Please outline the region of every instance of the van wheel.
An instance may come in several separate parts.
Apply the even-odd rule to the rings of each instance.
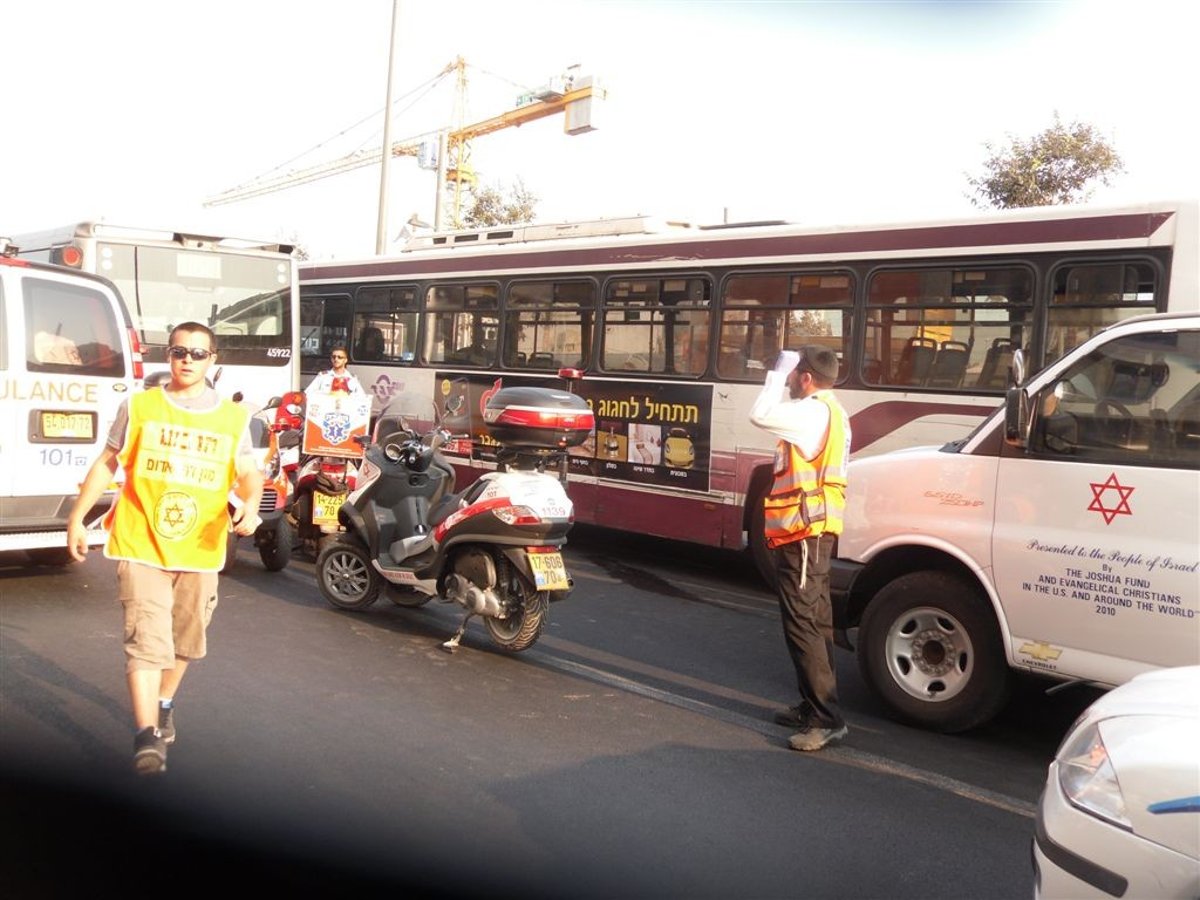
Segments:
[[[996,622],[980,588],[960,576],[940,571],[922,571],[902,575],[883,587],[868,606],[860,622],[858,660],[860,671],[873,692],[902,720],[946,733],[968,730],[993,718],[1007,700],[1009,672]]]
[[[38,566],[59,567],[71,564],[74,560],[67,548],[63,547],[33,548],[26,551],[31,562]]]
[[[765,536],[765,490],[754,495],[750,501],[752,504],[750,512],[748,542],[753,561],[761,576],[771,590],[775,591],[778,587],[778,579],[776,554],[767,544]]]

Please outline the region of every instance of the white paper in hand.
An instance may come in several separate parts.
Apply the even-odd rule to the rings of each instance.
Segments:
[[[774,366],[774,372],[790,373],[796,366],[799,362],[801,356],[795,351],[785,350],[780,352]]]

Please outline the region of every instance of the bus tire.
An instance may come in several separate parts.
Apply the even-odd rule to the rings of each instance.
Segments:
[[[765,491],[752,495],[749,522],[748,544],[754,564],[767,586],[773,591],[777,590],[778,584],[777,564],[775,551],[768,547],[765,536]]]
[[[1000,635],[992,612],[979,586],[953,573],[933,570],[903,574],[883,587],[866,608],[859,627],[858,666],[871,691],[902,721],[946,733],[965,731],[991,719],[1000,711],[1008,697],[1009,671]]]

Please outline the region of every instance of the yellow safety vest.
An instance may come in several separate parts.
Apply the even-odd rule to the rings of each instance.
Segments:
[[[827,405],[830,413],[829,432],[824,446],[814,460],[806,460],[791,443],[781,440],[777,446],[773,486],[765,501],[765,535],[769,546],[774,547],[824,533],[840,534],[843,528],[850,436],[850,431],[845,411],[829,391],[818,391],[812,398]]]
[[[169,571],[220,571],[225,561],[229,520],[227,510],[228,494],[236,478],[236,453],[248,420],[247,411],[226,399],[210,410],[188,410],[171,403],[163,389],[155,388],[130,396],[127,440],[118,457],[125,471],[125,483],[118,500],[104,521],[110,533],[104,554],[109,558],[134,561]]]

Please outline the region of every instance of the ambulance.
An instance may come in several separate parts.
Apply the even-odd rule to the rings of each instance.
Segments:
[[[894,717],[947,733],[983,724],[1003,707],[1013,671],[1113,688],[1150,669],[1200,664],[1200,314],[1192,312],[1135,317],[1106,329],[1025,383],[1023,358],[1016,356],[1007,401],[966,438],[940,447],[915,448],[850,462],[844,533],[840,536],[831,578],[836,640],[855,651],[861,676]]]
[[[141,354],[127,309],[117,289],[106,279],[59,267],[16,258],[17,248],[0,237],[0,551],[24,551],[36,564],[64,565],[72,561],[66,546],[66,523],[80,485],[103,445],[121,402],[139,386],[143,375]],[[115,485],[85,517],[89,543],[97,546],[106,540],[99,522],[115,498]]]

